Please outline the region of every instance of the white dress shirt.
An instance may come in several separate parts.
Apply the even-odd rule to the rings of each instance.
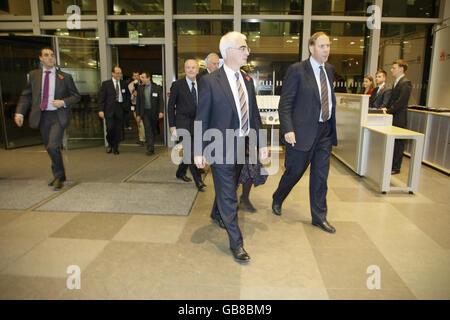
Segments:
[[[320,66],[323,66],[323,68],[327,82],[328,97],[329,105],[329,115],[328,119],[324,120],[326,121],[330,119],[332,115],[332,89],[329,82],[326,69],[324,64],[320,65],[314,58],[310,57],[310,61],[316,80],[317,83],[320,100],[321,101],[322,101],[321,92],[320,71]],[[320,110],[320,113],[319,122],[325,122],[322,118],[322,110]]]
[[[249,134],[250,128],[250,108],[248,94],[246,86],[244,80],[240,71],[238,72],[239,76],[239,80],[243,89],[247,105],[248,121],[248,127],[247,132],[241,132],[242,125],[241,120],[242,117],[241,114],[240,102],[238,90],[235,74],[237,72],[230,68],[224,63],[224,70],[227,76],[233,95],[235,103],[236,108],[238,113],[240,126],[240,131],[239,136],[245,136]]]
[[[401,79],[402,78],[406,75],[404,74],[403,74],[396,79],[393,87],[395,88],[398,83]]]

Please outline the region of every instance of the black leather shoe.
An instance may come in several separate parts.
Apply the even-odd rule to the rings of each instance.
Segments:
[[[192,179],[186,176],[176,176],[177,178],[186,182],[188,182],[192,181]]]
[[[55,183],[58,178],[54,178],[48,185],[49,186],[54,186]],[[64,177],[60,178],[62,181],[66,181],[66,179],[67,178]]]
[[[154,151],[149,150],[150,151],[145,152],[147,153],[145,154],[149,156],[154,155]]]
[[[398,170],[392,170],[391,175],[395,175],[400,173],[400,172],[399,168]]]
[[[243,247],[241,247],[235,250],[233,249],[231,249],[231,251],[235,260],[239,262],[248,262],[250,259],[250,257]]]
[[[253,213],[257,212],[256,208],[255,208],[249,200],[250,199],[245,199],[245,200],[241,198],[240,201],[239,206],[239,210],[247,212]]]
[[[61,178],[57,178],[54,183],[53,185],[54,187],[54,191],[58,191],[62,189],[64,185],[64,180]]]
[[[326,232],[331,233],[335,233],[336,231],[336,230],[333,226],[328,223],[328,221],[323,221],[325,222],[314,222],[311,224],[321,229]]]
[[[214,218],[212,215],[211,218],[212,219],[214,223],[218,224],[219,227],[223,229],[226,229],[226,227],[223,221],[224,220]]]
[[[273,201],[272,204],[272,212],[276,215],[281,216],[282,213],[281,208],[281,204],[278,204]]]
[[[203,192],[206,186],[203,182],[196,182],[196,186],[198,190],[198,191]]]
[[[115,149],[114,151],[114,155],[119,155],[120,153],[118,149]]]
[[[107,150],[108,155],[109,154],[113,152],[113,148],[111,147],[110,146]]]

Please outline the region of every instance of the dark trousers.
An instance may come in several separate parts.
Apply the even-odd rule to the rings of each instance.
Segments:
[[[243,246],[242,234],[238,225],[238,209],[237,188],[239,176],[243,165],[229,164],[222,164],[220,165],[212,165],[211,167],[216,195],[214,205],[218,210],[213,209],[213,213],[217,214],[216,212],[220,213],[220,217],[215,216],[214,218],[222,220],[225,224],[229,239],[230,248],[235,250]]]
[[[393,157],[392,170],[400,170],[402,162],[403,156],[404,147],[405,143],[405,140],[401,139],[396,139],[394,145]]]
[[[188,167],[189,168],[193,178],[196,183],[202,182],[202,178],[198,170],[198,169],[194,163],[194,151],[193,153],[194,143],[193,136],[191,136],[191,155],[190,164],[186,163],[185,163],[184,159],[179,165],[176,174],[177,177],[185,176],[187,172]],[[186,150],[186,148],[184,144],[183,145],[183,149]]]
[[[52,171],[54,178],[59,178],[66,179],[61,150],[63,140],[64,128],[62,128],[59,122],[57,115],[57,111],[46,111],[41,114],[40,126],[40,130],[43,140],[45,147],[52,162]]]
[[[121,139],[122,132],[123,118],[123,113],[121,104],[116,102],[115,108],[116,108],[115,112],[110,117],[106,117],[107,136],[106,136],[109,146],[116,150],[118,149],[119,143]]]
[[[277,204],[281,205],[292,189],[301,178],[309,165],[311,163],[310,174],[310,183],[309,187],[310,197],[310,207],[312,218],[312,222],[323,222],[326,220],[327,210],[326,198],[327,190],[327,181],[330,164],[330,159],[332,144],[331,133],[332,135],[331,122],[327,121],[326,123],[319,123],[319,129],[312,147],[309,151],[300,151],[293,149],[290,144],[286,146],[285,171],[281,179],[278,187],[273,196],[273,201]],[[296,137],[298,140],[302,137]]]
[[[152,115],[151,110],[149,109],[145,109],[144,112],[144,116],[143,114],[142,120],[144,123],[145,134],[147,146],[147,150],[150,151],[154,151],[154,144],[156,128],[157,122]]]

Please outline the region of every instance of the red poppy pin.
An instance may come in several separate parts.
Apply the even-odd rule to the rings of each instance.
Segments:
[[[248,75],[245,77],[247,81],[250,81],[250,77]]]
[[[59,79],[62,80],[64,79],[64,76],[60,74],[58,74]]]

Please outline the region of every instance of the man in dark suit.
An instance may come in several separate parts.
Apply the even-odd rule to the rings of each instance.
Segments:
[[[42,69],[33,70],[29,74],[28,82],[26,87],[22,92],[17,106],[14,121],[20,128],[23,124],[23,119],[25,114],[31,109],[29,120],[31,128],[39,128],[46,148],[52,162],[52,170],[54,178],[48,185],[53,186],[56,191],[63,187],[66,176],[62,158],[61,149],[64,131],[68,127],[71,117],[70,110],[70,106],[79,102],[81,97],[70,74],[60,71],[55,68],[55,58],[54,51],[50,48],[42,48],[39,58],[43,65]]]
[[[186,176],[188,166],[199,191],[204,191],[206,186],[203,181],[198,169],[193,162],[193,148],[194,122],[197,110],[198,100],[198,83],[196,79],[198,72],[198,64],[196,60],[192,59],[185,60],[185,69],[186,77],[178,80],[173,83],[170,90],[170,95],[168,105],[169,128],[172,135],[177,137],[177,129],[183,129],[190,133],[190,145],[187,143],[185,135],[181,137],[184,153],[182,162],[179,165],[176,175],[177,178],[187,182],[192,180]],[[186,153],[190,155],[188,159]]]
[[[208,129],[210,133],[220,132],[224,145],[219,145],[214,154],[214,161],[209,161],[212,169],[216,197],[215,201],[220,217],[212,217],[218,222],[223,222],[229,236],[230,246],[234,259],[239,262],[248,262],[250,257],[243,247],[243,239],[238,224],[238,209],[237,190],[238,180],[244,161],[245,149],[244,142],[251,132],[258,131],[262,126],[256,99],[255,89],[251,78],[240,71],[240,67],[246,64],[250,51],[246,42],[246,36],[238,32],[229,32],[220,39],[220,50],[225,62],[223,67],[216,71],[203,77],[201,83],[199,107],[197,113],[196,120],[201,121],[201,132],[195,132],[197,142]],[[206,163],[205,149],[209,146],[209,141],[202,141],[202,145],[195,148],[195,164],[202,169]],[[260,145],[260,159],[267,159],[267,147]],[[216,143],[217,137],[211,145]],[[251,143],[248,150],[252,150]]]
[[[201,79],[203,76],[211,73],[219,69],[220,60],[219,55],[213,52],[209,54],[208,55],[205,59],[205,66],[206,66],[205,70],[204,70],[198,74],[197,79]]]
[[[407,61],[399,59],[394,61],[391,72],[395,79],[396,79],[394,83],[391,96],[385,110],[386,113],[393,115],[393,121],[392,125],[403,128],[407,128],[407,110],[412,88],[411,81],[406,78],[405,74],[408,67]],[[404,144],[404,140],[400,139],[395,139],[392,169],[392,174],[399,174],[403,156]]]
[[[144,124],[147,147],[147,155],[154,155],[154,139],[156,132],[156,127],[158,124],[158,119],[163,118],[163,105],[164,107],[163,98],[162,87],[152,83],[151,76],[149,72],[143,72],[141,75],[142,85],[138,87],[138,91],[136,109],[136,119],[139,124],[142,119]]]
[[[385,84],[387,73],[383,69],[379,69],[376,74],[376,81],[377,87],[373,91],[370,97],[369,102],[369,108],[376,109],[382,109],[386,107],[391,95],[391,89],[386,88]]]
[[[104,81],[101,86],[98,97],[99,105],[99,117],[106,120],[107,134],[107,141],[109,146],[107,153],[113,153],[116,155],[120,154],[118,147],[121,139],[124,111],[130,107],[131,101],[130,93],[127,85],[125,81],[121,80],[122,76],[122,69],[115,65],[112,72],[112,79]]]
[[[307,168],[311,163],[310,176],[310,207],[312,218],[312,224],[329,233],[336,233],[335,229],[327,220],[327,205],[326,201],[327,183],[332,145],[337,145],[335,110],[336,101],[333,88],[335,70],[333,66],[327,63],[330,50],[330,44],[329,37],[323,32],[317,32],[310,37],[309,44],[310,58],[301,62],[290,65],[283,86],[279,104],[279,115],[282,134],[286,143],[285,171],[273,196],[272,210],[274,214],[281,215],[281,207],[283,202],[293,188],[300,179]]]

